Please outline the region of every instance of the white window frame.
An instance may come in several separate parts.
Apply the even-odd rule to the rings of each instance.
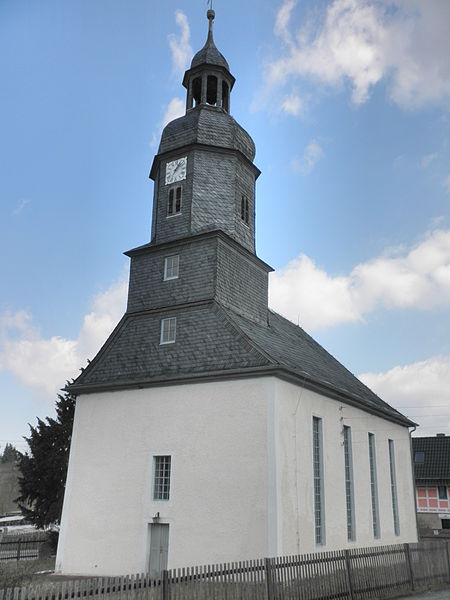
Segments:
[[[313,491],[314,513],[314,537],[316,545],[321,546],[325,546],[325,512],[324,489],[323,447],[323,423],[322,418],[313,415],[312,424],[312,445],[313,467]]]
[[[171,255],[164,258],[164,271],[163,280],[166,281],[174,280],[179,278],[179,255]],[[176,270],[176,274],[168,274],[171,272],[173,273],[174,270]],[[174,269],[174,264],[176,264],[176,269]]]
[[[170,500],[170,492],[172,469],[172,456],[170,455],[154,455],[153,460],[152,496],[153,501],[166,501]]]
[[[390,475],[391,486],[392,508],[393,514],[394,532],[396,536],[400,535],[399,510],[398,504],[397,483],[396,479],[395,456],[395,448],[393,440],[389,439],[388,442],[389,455]]]
[[[176,317],[169,317],[161,319],[160,344],[161,345],[175,343],[176,339]]]
[[[377,478],[376,455],[376,450],[375,435],[369,432],[368,435],[369,457],[369,468],[370,480],[371,496],[372,516],[373,534],[375,539],[380,539],[380,521],[379,510],[378,487]]]
[[[352,445],[351,426],[344,426],[343,430],[344,440],[344,468],[345,480],[346,502],[347,530],[347,537],[348,541],[356,541],[355,518],[354,483],[353,461],[352,450]]]

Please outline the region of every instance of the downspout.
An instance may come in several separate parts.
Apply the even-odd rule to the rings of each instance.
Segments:
[[[414,510],[416,526],[416,535],[418,541],[419,539],[419,529],[418,522],[417,503],[417,499],[416,501],[417,496],[415,474],[414,461],[412,445],[412,433],[416,432],[417,427],[416,425],[411,431],[408,429],[409,433],[410,449],[410,454],[411,468],[413,487],[413,496]]]

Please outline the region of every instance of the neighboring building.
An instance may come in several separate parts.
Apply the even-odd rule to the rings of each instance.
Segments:
[[[268,266],[255,255],[255,182],[260,173],[254,164],[255,146],[247,132],[230,116],[230,94],[235,80],[225,59],[215,47],[212,34],[213,11],[208,11],[209,31],[206,46],[195,55],[182,83],[187,89],[186,115],[166,125],[150,174],[155,183],[151,242],[128,252],[131,265],[127,312],[100,351],[69,389],[78,395],[56,567],[63,573],[110,575],[184,566],[317,551],[413,541],[417,540],[409,429],[414,424],[375,395],[299,327],[268,309]]]
[[[416,485],[417,507],[419,531],[421,535],[437,535],[443,530],[448,530],[450,536],[450,506],[449,502],[450,474],[450,438],[444,434],[439,434],[435,437],[419,437],[413,438],[413,451]]]
[[[15,461],[9,460],[4,462],[0,460],[0,517],[16,512],[20,512],[19,507],[15,500],[19,495],[19,484],[18,486],[19,471]]]

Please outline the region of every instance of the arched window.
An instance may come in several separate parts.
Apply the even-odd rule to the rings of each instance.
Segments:
[[[195,102],[195,106],[199,105],[201,102],[201,77],[196,77],[192,82],[192,95]]]
[[[247,197],[243,195],[242,194],[241,201],[241,218],[243,222],[247,225],[249,225],[249,201]]]
[[[227,112],[229,112],[229,87],[227,83],[228,82],[222,81],[222,105],[223,109]]]
[[[210,105],[215,106],[217,103],[217,77],[212,75],[208,75],[207,80],[207,103]]]

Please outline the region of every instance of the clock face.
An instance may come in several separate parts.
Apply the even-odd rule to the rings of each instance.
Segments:
[[[170,184],[178,181],[185,180],[186,176],[187,157],[183,157],[166,163],[166,167],[165,184]]]

